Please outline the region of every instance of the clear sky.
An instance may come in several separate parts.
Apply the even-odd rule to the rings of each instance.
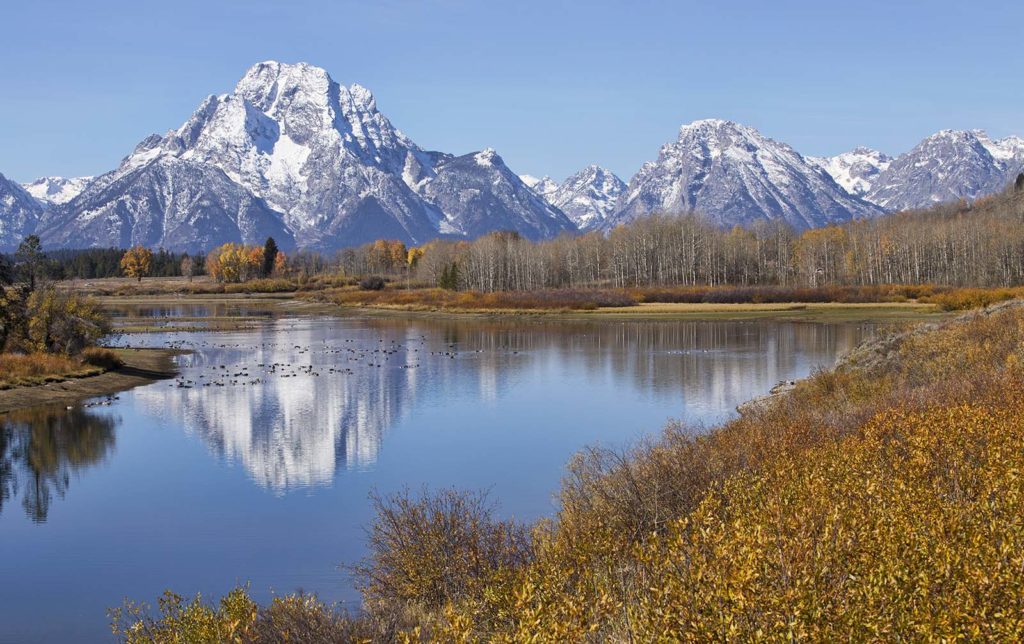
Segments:
[[[0,172],[23,182],[44,174],[71,176],[107,172],[146,135],[178,127],[207,94],[228,92],[251,64],[263,60],[306,61],[326,68],[339,83],[367,85],[390,120],[421,146],[459,154],[493,146],[516,172],[561,178],[590,163],[603,164],[627,179],[688,121],[716,116],[746,123],[808,155],[834,154],[861,144],[898,154],[940,128],[984,128],[994,136],[1024,133],[1024,4],[1018,1],[700,2],[565,2],[437,0],[413,1],[240,0],[94,1],[10,0],[0,13]]]

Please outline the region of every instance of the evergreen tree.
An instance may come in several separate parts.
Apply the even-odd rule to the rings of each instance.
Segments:
[[[19,271],[29,283],[30,290],[35,290],[37,278],[41,278],[41,272],[45,258],[42,250],[40,238],[35,235],[30,235],[22,241],[17,250],[15,255],[16,261]]]
[[[275,241],[272,237],[268,237],[265,243],[263,251],[262,270],[262,274],[265,278],[269,276],[274,272],[275,264],[279,250]]]

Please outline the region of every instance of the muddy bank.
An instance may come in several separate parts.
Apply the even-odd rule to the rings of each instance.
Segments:
[[[118,351],[124,363],[122,367],[96,375],[33,386],[26,386],[0,391],[0,414],[21,408],[58,403],[70,404],[87,398],[112,394],[163,379],[173,378],[177,371],[172,358],[182,351],[167,349],[133,349]]]

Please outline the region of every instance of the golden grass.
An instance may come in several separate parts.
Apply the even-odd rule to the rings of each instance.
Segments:
[[[371,582],[365,623],[402,623],[398,639],[424,641],[691,641],[750,640],[873,641],[898,639],[1020,641],[1024,636],[1024,362],[1024,303],[1014,302],[869,342],[834,370],[820,372],[798,384],[794,391],[702,435],[676,425],[625,454],[593,447],[573,460],[563,484],[557,518],[534,525],[528,542],[505,552],[500,540],[489,538],[500,525],[481,513],[449,512],[443,497],[383,503],[374,530],[389,538],[375,540],[373,556],[360,572]],[[460,549],[474,554],[484,544],[491,565],[448,567],[438,557],[454,534]],[[170,616],[153,623],[165,638],[186,633]],[[438,583],[440,569],[455,577]]]
[[[102,373],[105,369],[84,362],[80,359],[55,354],[41,353],[25,354],[0,354],[0,389],[7,389],[24,386],[32,386],[75,378],[85,377]]]

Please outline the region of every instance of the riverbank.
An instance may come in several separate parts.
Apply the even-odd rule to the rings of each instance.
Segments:
[[[159,380],[171,378],[177,373],[172,357],[181,354],[180,350],[164,349],[115,349],[123,364],[113,369],[97,373],[91,372],[81,376],[72,376],[62,380],[43,384],[19,386],[0,391],[0,414],[23,408],[56,403],[73,403],[91,397],[109,395]]]
[[[194,330],[200,326],[212,330],[243,328],[261,318],[281,313],[345,313],[379,315],[408,314],[438,316],[540,316],[600,318],[721,320],[770,319],[799,321],[913,321],[939,319],[956,310],[988,304],[1010,298],[1016,292],[1005,289],[964,289],[930,286],[847,286],[804,288],[774,287],[706,287],[586,288],[484,293],[390,284],[381,290],[363,290],[341,278],[321,276],[302,280],[292,279],[256,280],[241,284],[219,284],[205,277],[189,281],[182,278],[148,278],[141,283],[120,278],[63,282],[62,288],[93,295],[108,309],[127,311],[155,306],[169,309],[155,324],[151,310],[142,316],[123,315],[115,321],[123,332]],[[189,316],[174,307],[199,306],[210,307],[199,316]]]
[[[641,303],[626,307],[601,307],[590,310],[499,308],[449,308],[420,305],[366,304],[338,304],[292,294],[231,294],[163,295],[102,296],[97,298],[102,307],[122,313],[113,320],[117,330],[123,332],[158,332],[206,330],[233,330],[250,327],[258,321],[275,315],[304,314],[407,315],[433,317],[532,317],[549,319],[669,319],[714,320],[770,319],[813,322],[852,321],[912,322],[942,319],[951,315],[933,304],[914,302],[866,303],[658,303]],[[220,308],[223,312],[200,316],[169,313],[155,318],[151,315],[136,315],[135,311],[157,306],[169,309],[194,306]],[[231,308],[244,307],[242,312]]]
[[[260,608],[238,587],[223,605],[244,606],[244,616],[216,613],[197,597],[187,611],[244,632],[284,632],[302,623],[348,635],[344,638],[436,640],[515,641],[542,632],[554,640],[656,641],[666,639],[708,640],[730,631],[737,639],[873,639],[880,633],[916,632],[926,639],[957,639],[980,633],[988,639],[1018,641],[1023,631],[1018,609],[1024,586],[1024,491],[1019,474],[1024,465],[1024,430],[1019,411],[1024,399],[1024,302],[1014,301],[869,340],[833,368],[787,384],[740,416],[704,433],[673,422],[660,438],[645,440],[626,451],[594,446],[571,460],[558,495],[558,516],[531,527],[500,519],[484,496],[447,490],[376,498],[377,520],[368,528],[370,555],[350,568],[362,582],[363,610],[355,616],[301,596],[282,597]],[[148,615],[129,606],[114,626],[123,634],[140,625],[162,636],[189,639],[191,625],[168,615]]]

